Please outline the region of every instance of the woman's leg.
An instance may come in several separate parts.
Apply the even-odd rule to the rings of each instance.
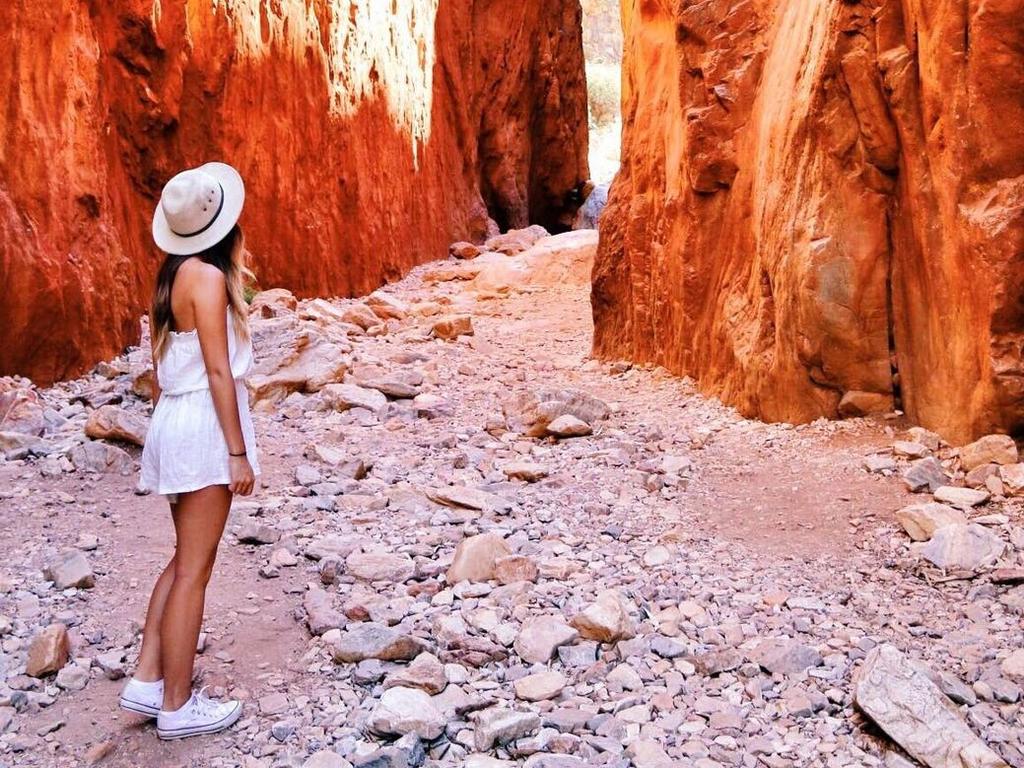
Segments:
[[[172,585],[175,565],[175,560],[173,556],[156,581],[149,601],[144,629],[142,646],[134,679],[147,682],[155,682],[163,678],[161,659],[160,629],[168,595]],[[172,516],[176,505],[171,505]]]
[[[178,710],[190,698],[194,658],[203,615],[206,587],[211,576],[219,543],[226,523],[232,496],[226,486],[211,486],[201,490],[181,495],[173,517],[177,536],[172,582],[167,597],[160,626],[160,652],[164,683],[163,710],[168,711]]]

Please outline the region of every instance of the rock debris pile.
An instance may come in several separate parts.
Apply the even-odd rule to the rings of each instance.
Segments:
[[[505,235],[483,246],[453,245],[453,259],[419,269],[401,282],[359,301],[297,300],[284,290],[265,291],[252,301],[252,326],[260,364],[249,383],[267,474],[255,498],[236,500],[201,640],[200,675],[214,694],[244,697],[246,713],[234,730],[166,752],[153,733],[114,710],[118,679],[133,667],[146,592],[170,548],[165,506],[131,491],[152,386],[145,350],[133,350],[85,378],[43,390],[9,379],[0,390],[0,499],[5,557],[0,565],[0,762],[28,766],[171,764],[255,768],[462,766],[469,768],[904,766],[1024,766],[1021,629],[1024,595],[1018,455],[1011,439],[995,436],[958,450],[894,420],[817,423],[799,428],[750,422],[660,370],[590,361],[587,275],[596,239],[586,231],[550,238],[533,230]]]

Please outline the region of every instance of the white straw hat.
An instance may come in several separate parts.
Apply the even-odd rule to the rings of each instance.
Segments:
[[[165,186],[154,214],[152,232],[157,246],[168,254],[193,255],[213,246],[228,235],[237,222],[243,207],[245,194],[244,184],[240,175],[232,166],[217,161],[178,173]]]

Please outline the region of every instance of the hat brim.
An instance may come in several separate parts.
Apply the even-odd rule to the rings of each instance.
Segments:
[[[228,164],[217,162],[211,162],[197,168],[215,178],[223,188],[224,202],[220,212],[210,227],[199,234],[189,237],[183,237],[173,232],[167,222],[161,205],[158,203],[153,217],[152,232],[153,238],[157,246],[166,253],[176,255],[195,255],[215,245],[227,236],[238,221],[244,205],[245,191],[243,180],[237,170]]]

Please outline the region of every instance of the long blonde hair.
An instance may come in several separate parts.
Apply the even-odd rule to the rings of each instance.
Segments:
[[[195,256],[221,270],[225,274],[229,305],[234,318],[235,331],[241,339],[249,339],[248,308],[245,299],[245,282],[254,278],[253,274],[246,265],[246,254],[243,232],[238,224],[219,242]],[[193,256],[167,254],[158,274],[151,310],[154,361],[159,361],[165,353],[173,323],[173,315],[171,305],[171,292],[176,275],[182,264]]]

